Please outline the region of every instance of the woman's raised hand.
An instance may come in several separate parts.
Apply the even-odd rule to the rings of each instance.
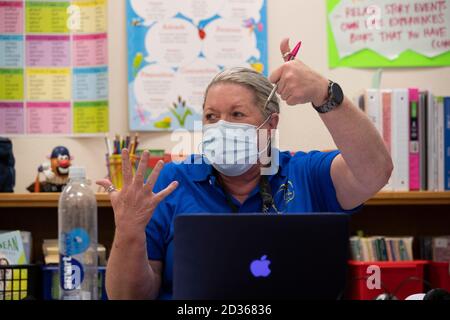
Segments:
[[[158,193],[154,193],[153,189],[161,171],[164,165],[163,161],[159,161],[153,170],[146,183],[144,183],[145,174],[148,166],[149,152],[145,151],[141,157],[138,168],[134,177],[133,176],[129,153],[128,149],[123,149],[121,157],[122,161],[123,187],[121,190],[116,190],[112,183],[107,179],[100,180],[95,183],[110,191],[109,194],[114,213],[116,229],[121,232],[144,232],[146,226],[150,220],[155,209],[161,201],[171,194],[178,187],[178,182],[175,181],[171,183],[164,189]]]

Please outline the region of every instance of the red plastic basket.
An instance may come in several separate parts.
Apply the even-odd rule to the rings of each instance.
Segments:
[[[450,275],[449,262],[430,262],[429,269],[429,281],[431,284],[433,288],[439,288],[444,289],[448,291],[450,291]]]
[[[347,297],[353,300],[373,300],[379,295],[385,293],[394,294],[398,299],[403,300],[410,295],[424,292],[424,267],[429,263],[426,261],[410,261],[388,262],[367,262],[349,261],[349,275]],[[368,269],[371,266],[378,266],[380,271],[381,285],[381,289],[369,289],[367,282],[368,278],[374,274],[372,270]]]

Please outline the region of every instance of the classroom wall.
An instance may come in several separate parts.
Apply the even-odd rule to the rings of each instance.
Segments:
[[[298,57],[319,72],[341,84],[348,97],[352,98],[365,88],[371,85],[374,70],[363,70],[341,69],[332,70],[328,69],[326,26],[326,15],[325,0],[268,0],[269,60],[269,69],[273,70],[283,62],[279,50],[279,42],[284,37],[290,37],[293,42],[302,40],[304,44]],[[55,145],[66,145],[74,156],[74,164],[85,166],[90,179],[94,180],[107,175],[104,158],[105,146],[103,138],[78,138],[42,137],[36,138],[22,137],[13,139],[16,162],[17,181],[15,191],[19,193],[26,192],[26,187],[35,179],[37,167],[44,161]],[[109,51],[110,73],[110,125],[111,135],[116,133],[124,135],[128,132],[127,111],[127,91],[126,62],[127,56],[125,24],[125,0],[109,0]],[[309,105],[293,106],[282,105],[280,128],[280,143],[283,150],[306,150],[335,148],[334,142],[316,113]],[[439,68],[409,69],[384,70],[382,83],[383,87],[401,87],[416,86],[429,89],[438,95],[450,95],[450,68]],[[168,149],[177,143],[171,139],[171,133],[141,133],[141,147]]]

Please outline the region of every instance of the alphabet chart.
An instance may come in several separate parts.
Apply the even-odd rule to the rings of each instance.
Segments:
[[[108,89],[107,20],[107,0],[8,0],[0,1],[0,134],[9,135],[88,135],[109,132]]]
[[[267,75],[267,31],[266,0],[127,0],[128,63],[129,101],[129,126],[132,131],[167,131],[179,129],[194,130],[202,130],[195,124],[201,120],[204,91],[213,77],[223,69],[238,66],[248,67]]]

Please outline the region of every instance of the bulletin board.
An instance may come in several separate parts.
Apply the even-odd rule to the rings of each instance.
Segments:
[[[240,66],[251,68],[266,75],[268,62],[266,0],[175,0],[167,1],[127,0],[129,123],[130,131],[170,131],[181,129],[192,131],[201,130],[202,109],[204,92],[207,86],[214,76],[225,68]]]
[[[63,1],[51,0],[47,1],[37,0],[10,0],[0,2],[0,135],[93,135],[109,132],[108,83],[107,0],[69,0]]]
[[[341,67],[371,68],[408,67],[434,67],[450,65],[450,0],[441,0],[437,1],[421,0],[327,0],[327,18],[329,62],[330,68]]]

